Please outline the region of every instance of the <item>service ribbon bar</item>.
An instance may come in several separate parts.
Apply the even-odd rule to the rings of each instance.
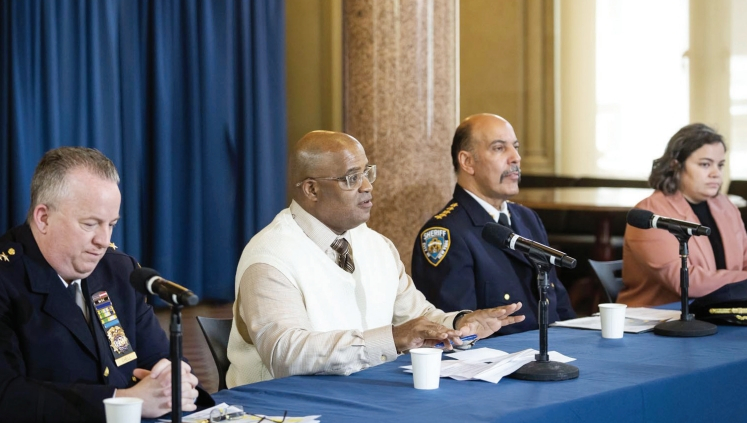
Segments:
[[[106,291],[100,291],[91,296],[99,320],[109,341],[110,348],[118,367],[137,358],[136,354],[128,340],[123,329],[120,324],[115,311]]]

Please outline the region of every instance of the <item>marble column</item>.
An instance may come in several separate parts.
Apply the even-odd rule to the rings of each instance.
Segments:
[[[450,154],[451,139],[458,122],[458,39],[458,0],[343,0],[343,73],[344,131],[356,137],[364,146],[370,163],[378,165],[378,178],[374,185],[374,207],[369,226],[383,234],[394,242],[409,272],[413,245],[420,227],[450,199],[455,181]]]

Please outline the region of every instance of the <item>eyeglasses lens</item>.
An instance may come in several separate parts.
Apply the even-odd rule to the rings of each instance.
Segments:
[[[225,409],[217,408],[211,411],[210,416],[210,422],[218,422],[234,420],[243,418],[245,415],[243,408],[243,406],[237,405],[231,405]]]

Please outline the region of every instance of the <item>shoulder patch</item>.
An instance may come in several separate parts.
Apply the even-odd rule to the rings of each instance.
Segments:
[[[431,227],[424,230],[420,235],[420,239],[422,250],[426,258],[431,265],[436,266],[442,261],[448,252],[450,245],[450,233],[447,228],[439,227]]]
[[[458,206],[458,203],[454,202],[456,203],[453,203],[448,206],[438,214],[433,217],[438,220],[442,219],[451,213],[454,209],[454,208]]]

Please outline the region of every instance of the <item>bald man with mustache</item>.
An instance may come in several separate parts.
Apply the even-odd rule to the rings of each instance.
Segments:
[[[299,140],[292,155],[293,197],[290,207],[280,212],[273,221],[250,241],[241,256],[236,275],[236,301],[234,305],[234,321],[228,345],[228,356],[231,363],[226,379],[229,387],[285,376],[322,374],[346,375],[396,359],[399,354],[420,346],[433,346],[448,339],[458,346],[462,344],[460,336],[476,334],[481,338],[489,336],[504,326],[523,321],[523,316],[512,316],[522,305],[516,303],[466,314],[444,312],[431,305],[415,288],[390,240],[366,226],[373,204],[373,183],[376,178],[376,167],[368,161],[362,145],[353,137],[343,133],[314,131]],[[453,348],[449,342],[444,342],[446,350]]]
[[[500,331],[497,336],[538,329],[538,293],[535,268],[522,253],[496,247],[483,240],[481,232],[487,222],[497,222],[510,227],[514,233],[547,245],[547,234],[539,217],[534,211],[508,200],[518,193],[521,176],[519,142],[510,123],[503,118],[493,114],[478,114],[466,118],[456,130],[451,149],[453,166],[458,178],[452,200],[422,227],[415,241],[412,259],[412,276],[416,286],[432,304],[446,311],[462,311],[503,306],[517,302],[523,303],[525,320]],[[553,268],[549,273],[550,280],[548,316],[550,322],[576,317],[566,291]]]

